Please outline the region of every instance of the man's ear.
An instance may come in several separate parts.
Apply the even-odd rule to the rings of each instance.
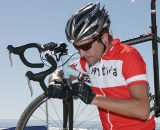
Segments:
[[[108,43],[108,33],[104,33],[101,38],[103,43]]]

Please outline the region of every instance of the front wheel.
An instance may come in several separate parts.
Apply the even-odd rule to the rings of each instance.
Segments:
[[[47,97],[45,94],[42,94],[40,95],[30,103],[21,116],[17,124],[16,130],[25,130],[25,128],[31,127],[35,129],[39,126],[44,127],[49,129],[60,130],[68,130],[68,128],[63,128],[63,101],[59,99],[55,99]],[[78,100],[74,102],[74,119],[73,124],[74,129],[79,130],[79,128],[86,128],[92,130],[92,128],[97,128],[97,130],[102,129],[101,126],[101,124],[99,120],[98,112],[96,107],[92,105],[86,105],[79,100]],[[90,124],[92,123],[93,125]]]
[[[35,130],[38,126],[45,127],[50,127],[55,128],[59,130],[62,130],[63,124],[61,119],[60,116],[62,117],[62,109],[58,106],[62,106],[62,105],[58,105],[59,103],[61,104],[60,101],[62,102],[61,100],[57,99],[53,99],[53,100],[45,95],[46,94],[42,94],[40,95],[30,103],[21,116],[17,124],[16,130],[25,130],[25,128],[30,127],[34,128]],[[52,113],[52,112],[48,110],[50,110],[52,109],[50,108],[54,109],[55,112]],[[60,110],[61,109],[61,114],[58,114],[58,110],[59,112]],[[50,105],[48,105],[48,103],[50,100]],[[48,111],[51,113],[51,114],[48,113]],[[56,103],[56,104],[54,103],[55,101]],[[56,109],[57,106],[57,111]],[[50,121],[49,119],[50,117]]]

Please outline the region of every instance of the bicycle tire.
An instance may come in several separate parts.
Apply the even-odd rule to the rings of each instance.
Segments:
[[[17,130],[25,130],[26,126],[30,119],[32,115],[33,114],[34,114],[37,109],[42,105],[43,105],[44,102],[51,98],[47,97],[44,93],[40,95],[31,102],[24,111],[21,116],[17,124],[16,129]],[[79,114],[77,112],[76,114],[76,118],[78,118]],[[83,123],[87,122],[85,121],[87,120],[83,121],[81,122]],[[59,128],[62,128],[64,130],[62,127],[64,126],[60,126]],[[79,125],[75,126],[77,127],[81,126]],[[79,112],[82,113],[82,112],[83,111]],[[67,129],[69,126],[66,128]],[[55,100],[54,98],[53,100]],[[95,126],[97,126],[96,124]],[[83,109],[84,111],[84,108]]]
[[[21,116],[17,124],[16,130],[24,130],[24,129],[26,126],[26,124],[33,112],[43,103],[47,100],[50,99],[44,94],[42,94],[40,95],[32,101],[24,111]]]

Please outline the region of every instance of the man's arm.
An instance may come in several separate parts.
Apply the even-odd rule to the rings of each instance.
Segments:
[[[146,120],[148,118],[150,111],[149,97],[148,86],[147,84],[136,84],[138,85],[133,85],[129,87],[129,91],[131,96],[131,98],[115,98],[107,97],[107,94],[106,97],[102,96],[95,96],[91,104],[93,104],[97,106],[113,112],[119,114],[130,117],[137,118],[144,120]]]
[[[59,81],[63,82],[62,78],[63,76],[63,71],[61,70],[56,70],[55,72],[50,75],[48,82],[50,84],[54,84],[54,79],[58,79]],[[76,78],[72,76],[70,77],[71,79],[71,81],[76,80]]]
[[[58,79],[59,81],[64,82],[62,81],[63,71],[61,70],[57,70],[53,72],[50,76],[48,80],[49,85],[50,84],[54,84],[54,79]]]

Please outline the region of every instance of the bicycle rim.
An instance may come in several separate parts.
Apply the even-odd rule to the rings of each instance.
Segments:
[[[63,128],[63,113],[62,100],[56,99],[51,99],[45,96],[45,94],[42,94],[32,101],[24,111],[19,120],[17,124],[16,130],[25,130],[26,127],[32,127],[36,130],[36,126],[46,126],[50,129],[59,130],[66,130],[64,129]],[[78,101],[75,101],[74,106],[74,126],[74,130],[79,130],[80,128],[84,128],[84,126],[88,129],[92,130],[93,129],[101,127],[100,122],[98,121],[94,122],[92,126],[88,126],[85,124],[89,121],[95,120],[94,119],[95,115],[95,111],[91,118],[90,115],[87,111],[87,114],[84,109],[86,109],[86,105],[85,108],[83,105],[80,109],[80,105],[76,103]],[[48,103],[47,107],[48,112],[46,112],[46,100]],[[89,107],[90,112],[91,114],[91,110]],[[48,117],[48,119],[45,118]],[[62,105],[57,105],[60,104]],[[96,108],[92,109],[93,110]],[[83,119],[80,118],[82,118],[83,116]],[[82,102],[81,104],[83,104]],[[85,118],[84,116],[85,114]],[[91,105],[90,106],[91,108]],[[77,109],[79,110],[76,110]],[[80,122],[79,120],[80,119]],[[76,121],[77,120],[79,121]]]

